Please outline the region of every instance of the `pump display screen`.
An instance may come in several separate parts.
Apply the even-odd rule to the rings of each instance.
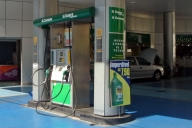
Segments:
[[[63,56],[63,52],[60,52],[60,56]]]

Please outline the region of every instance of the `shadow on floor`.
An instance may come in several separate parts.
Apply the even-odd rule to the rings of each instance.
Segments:
[[[131,80],[131,86],[138,85],[153,87],[162,88],[180,89],[192,90],[191,81],[192,77],[172,77],[169,79],[162,79],[159,81],[155,81],[151,79],[139,79]]]
[[[12,87],[11,86],[9,87],[5,87],[1,89],[4,89],[14,91],[21,92],[25,93],[32,92],[32,86],[18,86],[14,87],[16,86]]]
[[[131,105],[125,107],[127,112],[132,114],[134,118],[141,118],[151,116],[159,115],[169,117],[171,117],[183,119],[192,120],[192,103],[190,102],[183,102],[171,100],[169,100],[158,98],[148,97],[146,96],[132,95],[131,100]]]

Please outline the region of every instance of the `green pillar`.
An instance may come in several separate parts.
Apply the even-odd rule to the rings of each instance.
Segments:
[[[120,107],[111,107],[110,104],[110,94],[109,83],[110,85],[109,78],[109,61],[112,60],[123,60],[125,57],[125,52],[126,21],[126,1],[124,0],[95,0],[95,6],[96,10],[95,19],[95,67],[94,72],[95,70],[94,79],[94,114],[102,116],[114,116],[119,114]],[[124,113],[124,107],[121,107],[121,114]]]

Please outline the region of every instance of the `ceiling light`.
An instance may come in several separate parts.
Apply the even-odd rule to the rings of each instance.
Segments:
[[[127,49],[127,52],[132,52],[132,49]]]
[[[135,1],[131,1],[130,4],[135,4],[136,2]]]

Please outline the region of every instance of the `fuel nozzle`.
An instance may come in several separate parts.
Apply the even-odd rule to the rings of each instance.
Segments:
[[[50,74],[50,69],[47,69],[45,72],[45,78],[48,78],[49,72]]]
[[[68,69],[63,72],[63,79],[67,81],[65,82],[68,82],[68,80],[70,69],[70,65],[68,65],[67,68]]]

